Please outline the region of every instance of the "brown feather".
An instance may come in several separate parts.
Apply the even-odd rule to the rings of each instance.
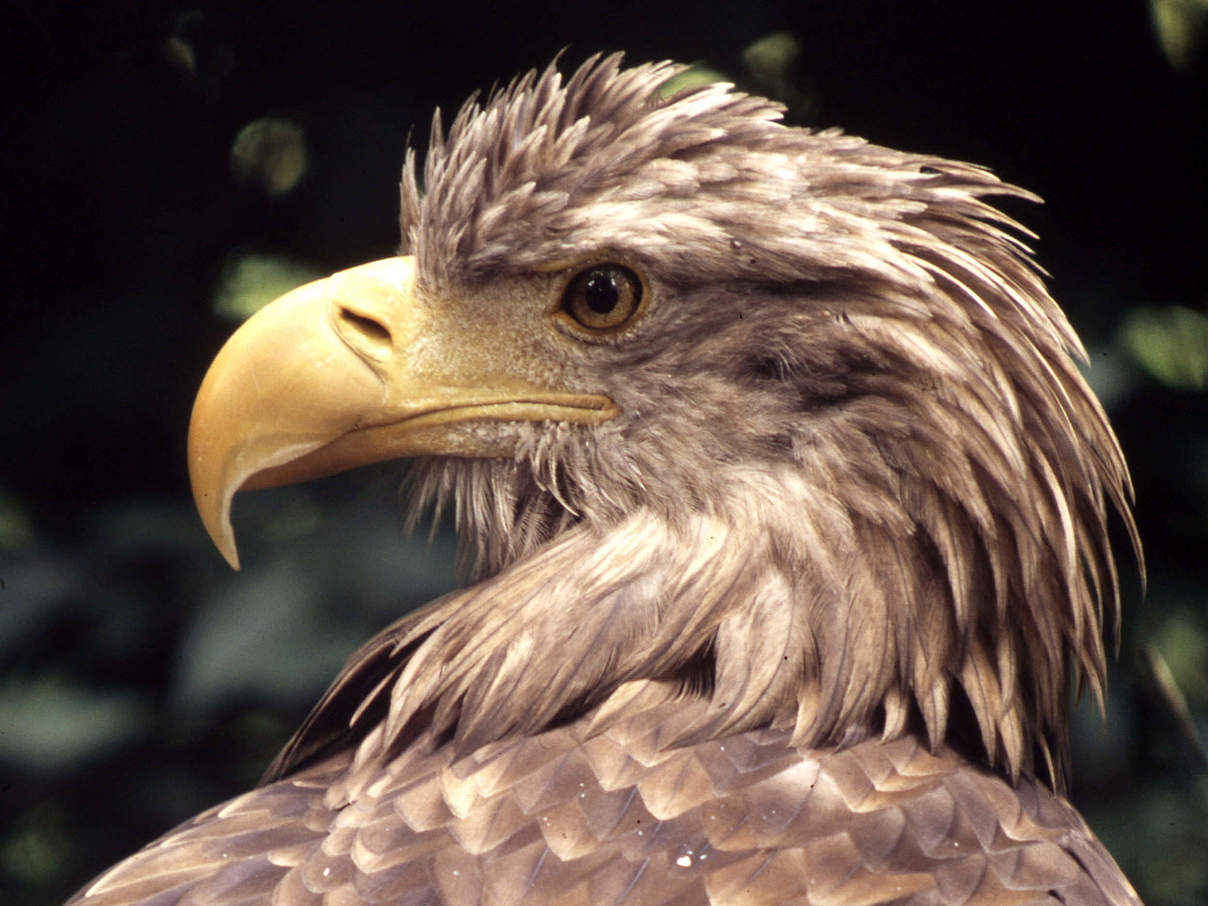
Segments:
[[[301,904],[421,903],[866,904],[895,902],[970,904],[1038,903],[1136,903],[1135,895],[1076,813],[1045,787],[1026,779],[1015,786],[944,747],[932,753],[909,736],[892,743],[870,740],[842,751],[792,749],[788,730],[758,730],[686,747],[667,747],[667,737],[705,718],[705,702],[643,705],[639,697],[626,696],[626,716],[602,732],[585,720],[532,737],[514,736],[461,757],[428,739],[374,768],[368,784],[347,750],[200,816],[95,882],[83,901],[95,906],[140,902],[198,904],[266,903]]]
[[[984,199],[1033,197],[978,167],[781,125],[778,105],[715,84],[662,99],[657,88],[680,68],[665,63],[622,70],[618,56],[591,59],[565,82],[553,67],[463,108],[445,134],[436,122],[421,185],[410,153],[402,177],[403,252],[416,255],[421,293],[519,283],[546,264],[612,254],[643,268],[660,299],[628,342],[596,348],[581,376],[614,400],[623,414],[599,427],[517,424],[515,460],[423,459],[412,467],[413,510],[452,508],[475,584],[402,619],[359,651],[270,771],[267,785],[188,823],[101,878],[74,901],[94,906],[139,903],[835,903],[1137,903],[1134,892],[1060,792],[1064,781],[1069,677],[1103,688],[1103,621],[1117,622],[1119,593],[1105,523],[1114,509],[1137,547],[1127,470],[1104,413],[1075,366],[1081,345],[1039,278],[1015,224]]]

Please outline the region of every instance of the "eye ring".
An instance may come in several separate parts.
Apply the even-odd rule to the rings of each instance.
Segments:
[[[561,309],[576,325],[593,333],[609,333],[628,323],[643,306],[646,296],[646,285],[632,269],[614,262],[599,262],[579,271],[567,284],[562,296]]]

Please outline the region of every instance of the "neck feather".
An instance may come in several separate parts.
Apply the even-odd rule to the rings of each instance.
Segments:
[[[730,498],[673,515],[644,508],[611,522],[575,521],[552,499],[542,512],[566,521],[562,529],[528,515],[531,547],[494,555],[510,562],[478,583],[404,619],[369,646],[394,652],[391,669],[373,693],[390,699],[370,750],[395,749],[418,725],[463,753],[514,734],[534,733],[582,715],[646,682],[658,683],[661,693],[704,698],[709,704],[681,742],[771,726],[790,728],[795,745],[848,745],[875,734],[891,739],[917,730],[937,746],[966,733],[978,759],[1013,775],[1037,773],[1037,760],[1056,785],[1062,783],[1068,659],[1080,656],[1095,688],[1103,658],[1095,609],[1078,617],[1052,605],[1065,594],[1037,553],[1022,549],[1011,525],[991,539],[945,490],[906,481],[888,469],[898,486],[882,490],[909,499],[914,511],[880,505],[865,514],[832,492],[841,478],[826,472],[822,453],[813,480],[794,468],[735,468],[729,477]],[[517,513],[515,507],[478,500],[479,512]],[[1023,592],[1049,596],[1048,607],[1029,606]],[[1072,652],[1069,635],[1076,631],[1089,650]],[[835,463],[850,461],[850,449],[835,451]]]

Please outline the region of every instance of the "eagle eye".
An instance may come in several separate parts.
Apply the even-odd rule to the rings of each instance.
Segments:
[[[619,327],[631,319],[643,302],[644,286],[638,275],[628,268],[613,262],[594,265],[578,273],[567,286],[562,299],[562,308],[578,325],[593,331],[601,331]]]

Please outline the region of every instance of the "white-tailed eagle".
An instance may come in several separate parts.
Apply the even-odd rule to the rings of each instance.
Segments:
[[[986,199],[1031,196],[973,165],[880,147],[838,132],[785,127],[778,104],[715,85],[659,94],[677,65],[622,66],[617,56],[590,59],[565,81],[552,66],[462,109],[445,134],[436,123],[421,180],[411,152],[402,171],[401,253],[297,289],[254,316],[223,348],[201,387],[190,430],[189,459],[197,505],[220,550],[236,562],[228,509],[236,490],[305,479],[373,461],[410,456],[414,507],[452,510],[474,582],[393,624],[358,651],[257,788],[186,823],[101,876],[71,901],[80,906],[354,906],[386,904],[1137,904],[1135,892],[1063,794],[1070,681],[1102,690],[1104,625],[1116,622],[1119,596],[1106,524],[1115,510],[1135,542],[1127,468],[1104,413],[1075,365],[1081,344],[1040,280],[1016,225]]]

